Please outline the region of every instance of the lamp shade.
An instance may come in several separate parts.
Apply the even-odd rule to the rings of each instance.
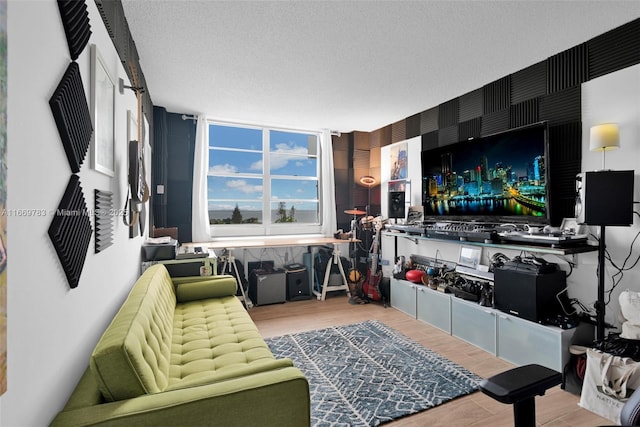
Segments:
[[[619,148],[619,132],[618,125],[614,123],[606,123],[591,127],[590,132],[590,151],[607,151]]]

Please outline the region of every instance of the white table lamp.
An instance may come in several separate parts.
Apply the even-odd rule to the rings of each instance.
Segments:
[[[602,151],[602,170],[605,170],[605,152],[619,148],[619,129],[617,124],[613,123],[606,123],[591,127],[590,132],[590,151]]]

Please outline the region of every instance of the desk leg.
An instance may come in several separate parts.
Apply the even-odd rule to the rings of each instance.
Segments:
[[[334,242],[333,247],[332,261],[328,263],[326,269],[322,287],[322,291],[320,295],[316,294],[319,300],[325,300],[326,294],[328,292],[340,290],[345,290],[348,297],[351,297],[346,277],[340,258],[340,252],[338,246]],[[331,271],[332,263],[337,263],[340,273],[342,280],[342,285],[330,286],[328,284]]]
[[[253,304],[251,302],[247,297],[245,293],[242,281],[235,262],[235,257],[229,248],[229,253],[225,259],[222,271],[224,274],[227,270],[228,263],[229,265],[229,273],[233,274],[234,272],[239,287],[241,291],[243,304],[244,304],[247,310],[252,307]]]

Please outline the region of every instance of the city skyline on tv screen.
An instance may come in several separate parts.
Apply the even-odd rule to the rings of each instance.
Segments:
[[[470,216],[530,217],[547,218],[547,169],[546,144],[546,126],[542,124],[482,138],[478,138],[428,150],[422,152],[423,203],[425,217]]]

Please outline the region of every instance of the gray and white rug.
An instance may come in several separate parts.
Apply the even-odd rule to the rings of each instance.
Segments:
[[[453,399],[476,391],[481,378],[378,321],[372,321],[271,338],[266,340],[275,357],[289,357],[305,374],[310,384],[312,426],[376,426],[404,416],[425,410]]]

